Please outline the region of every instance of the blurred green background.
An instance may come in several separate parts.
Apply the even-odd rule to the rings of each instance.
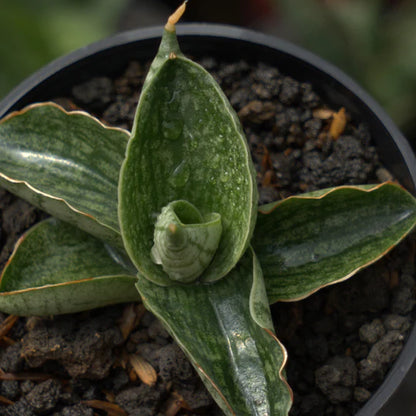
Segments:
[[[0,0],[0,98],[9,92],[16,84],[36,70],[50,61],[73,50],[110,35],[116,31],[120,15],[127,4],[127,0]]]
[[[378,100],[412,142],[416,143],[416,32],[416,0],[227,0],[191,0],[185,19],[196,21],[211,21],[243,25],[281,36],[309,49],[340,67],[355,79]],[[0,98],[8,92],[24,78],[51,60],[68,52],[124,29],[162,23],[170,11],[179,4],[182,0],[0,0]]]

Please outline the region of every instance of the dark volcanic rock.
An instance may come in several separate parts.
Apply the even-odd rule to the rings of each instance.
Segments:
[[[32,330],[22,340],[22,355],[31,367],[37,367],[49,360],[59,361],[72,377],[78,377],[101,378],[107,375],[114,360],[112,352],[114,347],[121,344],[123,340],[120,331],[114,324],[117,318],[112,310],[107,310],[91,319],[74,320],[71,316],[57,317],[53,320],[42,319],[37,322]]]

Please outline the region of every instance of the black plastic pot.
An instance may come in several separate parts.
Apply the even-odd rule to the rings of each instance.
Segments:
[[[239,60],[243,58],[249,61],[261,61],[278,67],[280,71],[301,81],[309,81],[325,101],[337,108],[345,106],[351,114],[367,124],[384,164],[399,180],[404,186],[416,195],[416,159],[409,144],[394,124],[376,102],[353,81],[338,69],[312,54],[285,41],[248,30],[232,27],[207,24],[179,25],[178,31],[183,52],[194,56],[214,56],[222,58]],[[0,117],[33,102],[42,101],[65,95],[74,84],[78,84],[94,76],[105,75],[110,76],[121,72],[130,60],[148,60],[153,57],[160,41],[161,27],[126,32],[88,46],[72,53],[49,64],[22,83],[0,102]],[[356,416],[374,416],[389,399],[405,377],[414,360],[416,349],[416,327],[414,327],[401,354],[388,374],[383,384]]]

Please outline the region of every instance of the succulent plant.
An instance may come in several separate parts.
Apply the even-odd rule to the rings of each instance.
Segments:
[[[107,127],[86,113],[65,111],[54,103],[38,103],[6,116],[0,123],[0,185],[54,216],[37,224],[22,236],[1,275],[0,290],[0,310],[17,315],[46,315],[76,312],[119,302],[140,301],[159,318],[187,355],[214,398],[226,415],[288,415],[293,395],[285,379],[286,352],[274,331],[269,305],[274,302],[300,300],[325,286],[344,280],[381,257],[413,229],[416,221],[416,200],[406,191],[394,183],[333,188],[293,197],[258,207],[254,168],[246,140],[237,116],[217,83],[203,68],[183,55],[177,42],[175,25],[185,7],[184,3],[169,19],[164,31],[160,48],[150,68],[140,96],[132,132]]]

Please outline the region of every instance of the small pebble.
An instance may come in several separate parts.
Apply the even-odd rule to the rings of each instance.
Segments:
[[[376,319],[371,322],[360,327],[359,333],[360,340],[369,344],[374,344],[385,334],[385,330],[382,322],[380,319]]]
[[[94,416],[94,412],[92,408],[80,403],[73,406],[68,406],[63,408],[58,412],[54,413],[53,416]]]
[[[45,413],[53,409],[57,403],[62,389],[61,384],[57,381],[53,379],[49,379],[37,385],[26,395],[26,399],[29,405],[33,408],[36,413]]]
[[[362,403],[367,401],[371,396],[371,392],[364,388],[359,386],[354,388],[354,399],[358,402]]]
[[[395,330],[390,330],[376,343],[373,346],[370,351],[368,356],[368,360],[380,363],[380,364],[385,366],[385,368],[393,362],[397,357],[403,347],[404,337],[399,331]]]
[[[10,373],[21,371],[22,367],[23,367],[24,361],[21,355],[21,350],[22,346],[20,342],[18,342],[5,349],[0,349],[0,368],[5,372],[12,372]]]
[[[372,389],[378,385],[383,381],[385,372],[381,363],[376,361],[372,361],[366,358],[360,361],[358,367],[359,383],[364,387],[368,389]]]
[[[35,416],[36,414],[33,409],[30,405],[25,398],[21,398],[13,404],[3,408],[0,405],[0,415],[5,416]]]
[[[410,318],[406,316],[402,316],[397,314],[390,314],[386,316],[385,316],[383,320],[384,325],[387,331],[388,330],[397,330],[401,332],[402,333],[406,332],[410,327],[411,325]]]
[[[385,168],[379,168],[378,170],[377,168],[376,174],[378,181],[382,183],[382,182],[393,181],[393,175]]]
[[[72,93],[75,99],[84,105],[87,104],[93,107],[93,108],[97,107],[102,108],[111,101],[113,93],[113,84],[110,78],[104,77],[97,77],[75,87],[72,89]]]
[[[320,389],[328,398],[333,403],[347,402],[352,399],[353,389],[357,381],[357,371],[354,360],[350,357],[343,357],[339,356],[333,358],[326,364],[318,369],[315,374],[317,384]]]
[[[392,306],[391,308],[392,312],[403,315],[405,315],[411,312],[416,303],[414,295],[414,289],[406,285],[401,285],[395,289],[392,298]]]
[[[0,395],[1,395],[11,400],[15,400],[19,395],[20,394],[19,383],[17,380],[4,380],[0,382]]]

